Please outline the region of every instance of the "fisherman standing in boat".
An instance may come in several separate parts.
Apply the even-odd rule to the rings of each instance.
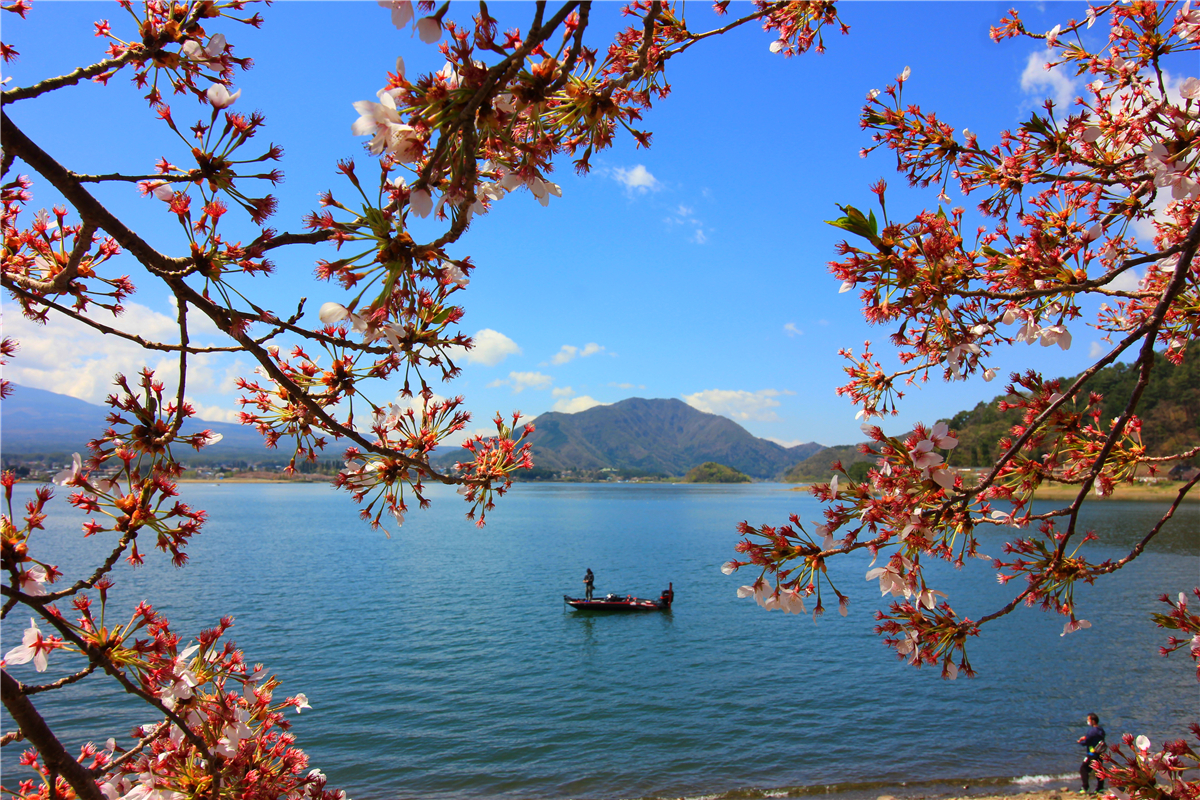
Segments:
[[[594,577],[592,570],[588,568],[583,579],[585,586],[585,599],[590,602],[593,599]]]

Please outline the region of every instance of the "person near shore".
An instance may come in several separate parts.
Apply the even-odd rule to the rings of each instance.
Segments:
[[[1082,792],[1086,794],[1089,790],[1089,777],[1094,771],[1096,765],[1100,763],[1101,757],[1106,750],[1105,733],[1096,714],[1092,713],[1087,716],[1087,728],[1084,735],[1077,740],[1080,745],[1086,748],[1086,753],[1080,768],[1080,773],[1082,784]],[[1096,792],[1103,792],[1105,788],[1105,783],[1103,778],[1097,775],[1097,781]]]
[[[594,580],[594,576],[592,570],[588,568],[583,579],[585,587],[585,599],[590,602],[593,598]]]

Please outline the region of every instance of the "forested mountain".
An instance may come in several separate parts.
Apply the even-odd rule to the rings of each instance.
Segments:
[[[533,420],[536,430],[531,439],[535,467],[556,472],[570,470],[633,469],[678,476],[705,462],[714,461],[756,478],[769,479],[777,477],[795,463],[824,448],[818,443],[808,443],[789,448],[753,436],[731,419],[698,411],[680,400],[631,398],[611,405],[599,406],[574,414],[548,412]]]
[[[1139,403],[1138,415],[1142,421],[1142,440],[1151,456],[1168,455],[1200,444],[1200,359],[1190,350],[1185,362],[1176,368],[1157,353],[1155,368]],[[998,404],[1007,396],[999,395],[989,402],[979,404],[972,410],[960,412],[948,420],[950,428],[956,432],[959,440],[954,461],[961,466],[979,466],[991,463],[1001,454],[1000,443],[1020,420],[1022,412],[1013,409],[1001,411]],[[1137,381],[1137,370],[1129,364],[1117,364],[1100,370],[1089,383],[1089,391],[1101,395],[1102,424],[1106,425],[1124,409]],[[1063,378],[1062,387],[1068,387],[1074,378]]]

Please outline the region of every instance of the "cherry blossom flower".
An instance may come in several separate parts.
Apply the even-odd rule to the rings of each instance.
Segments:
[[[795,614],[803,614],[808,612],[804,602],[803,597],[798,586],[792,589],[782,592],[780,596],[779,604],[784,613]]]
[[[935,608],[937,602],[936,597],[947,597],[945,593],[935,590],[930,589],[926,587],[917,593],[917,601],[918,605],[922,605],[926,608],[931,610]]]
[[[376,94],[380,102],[356,101],[351,105],[361,115],[352,124],[352,134],[356,136],[371,135],[372,139],[367,144],[368,151],[377,156],[385,152],[392,156],[400,163],[410,163],[419,157],[423,144],[421,137],[413,127],[402,122],[395,100],[395,90],[382,89]]]
[[[539,179],[535,177],[529,181],[528,186],[543,207],[549,206],[549,196],[562,197],[561,187],[557,184]]]
[[[351,312],[346,307],[341,304],[333,302],[326,302],[321,307],[318,313],[318,316],[321,322],[327,325],[334,324],[349,317]]]
[[[436,17],[423,17],[417,24],[418,35],[423,42],[427,44],[432,44],[438,42],[442,36],[442,28],[441,23]]]
[[[80,453],[74,453],[71,466],[61,471],[55,475],[52,481],[55,485],[66,486],[73,486],[80,475],[82,465]]]
[[[414,16],[413,3],[409,0],[378,0],[378,5],[391,10],[391,22],[398,29],[403,30],[412,20]]]
[[[370,325],[366,318],[358,314],[351,312],[343,305],[333,302],[328,302],[322,305],[318,313],[319,320],[326,325],[333,325],[349,318],[353,330],[359,333],[369,333]]]
[[[308,701],[307,696],[303,693],[299,693],[293,699],[293,704],[295,705],[297,714],[301,713],[302,709],[307,708],[311,709],[312,708]]]
[[[220,32],[211,37],[208,45],[202,47],[196,40],[190,40],[183,45],[182,52],[189,60],[201,62],[208,62],[219,58],[228,48],[226,37]]]
[[[825,525],[816,526],[815,532],[817,535],[822,537],[822,548],[825,550],[831,550],[834,546],[834,539],[831,528]]]
[[[44,596],[46,592],[43,586],[49,580],[45,569],[39,566],[35,566],[27,570],[23,570],[19,572],[19,579],[20,591],[25,594],[31,596]]]
[[[917,664],[919,657],[919,650],[918,635],[912,629],[905,631],[905,638],[896,645],[897,654],[909,656],[908,661],[911,664]]]
[[[231,94],[225,86],[221,84],[215,84],[207,90],[206,95],[211,105],[217,110],[221,110],[230,106],[237,100],[241,93],[240,89]]]
[[[1064,636],[1075,631],[1092,627],[1089,621],[1082,619],[1078,620],[1071,618],[1064,626],[1063,630],[1060,636]]]
[[[958,442],[956,438],[949,436],[949,430],[946,422],[939,422],[934,425],[930,435],[930,441],[939,448],[949,450],[957,446]]]
[[[721,568],[720,568],[723,574],[727,575],[731,574],[737,570],[737,566],[734,561],[729,561],[722,564]]]
[[[410,209],[418,216],[423,218],[428,217],[432,209],[432,198],[428,190],[420,189],[415,191],[410,195],[409,204]]]
[[[48,666],[47,654],[57,646],[57,642],[45,639],[35,620],[30,618],[30,627],[25,630],[22,640],[22,644],[13,648],[5,654],[3,661],[4,665],[15,664],[23,664],[33,660],[37,672],[45,672]]]
[[[1069,350],[1072,339],[1071,335],[1064,325],[1060,324],[1041,329],[1040,334],[1042,347],[1049,346],[1056,343],[1063,350]]]
[[[944,460],[942,455],[932,452],[934,444],[931,440],[926,439],[917,443],[909,452],[913,460],[913,466],[918,469],[926,470],[930,468],[941,464]]]
[[[445,283],[455,283],[462,289],[468,285],[469,280],[459,267],[453,264],[448,264],[443,271],[442,277]]]
[[[904,575],[912,569],[912,564],[905,556],[897,556],[885,567],[874,568],[866,573],[866,580],[879,580],[881,596],[886,595],[911,597],[912,591],[908,586]]]

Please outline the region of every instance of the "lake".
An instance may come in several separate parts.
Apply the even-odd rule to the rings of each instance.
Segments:
[[[724,576],[718,567],[733,556],[737,522],[781,524],[795,511],[806,522],[820,518],[819,504],[783,485],[517,484],[480,529],[462,517],[466,506],[448,488],[434,487],[432,508],[413,512],[390,540],[361,522],[349,497],[324,485],[186,485],[182,500],[209,511],[209,522],[190,548],[191,564],[177,571],[155,550],[141,569],[119,566],[115,611],[146,597],[186,639],[227,613],[237,620],[229,636],[284,682],[280,693],[306,692],[313,709],[292,718],[300,747],[352,799],[546,800],[789,795],[830,792],[873,797],[906,782],[937,780],[962,785],[1066,775],[1078,769],[1083,715],[1095,710],[1115,743],[1123,732],[1178,739],[1200,710],[1194,665],[1182,651],[1164,659],[1157,652],[1167,636],[1147,619],[1162,592],[1190,591],[1200,577],[1200,507],[1190,502],[1141,558],[1114,577],[1075,591],[1081,615],[1094,627],[1060,638],[1064,618],[1025,607],[987,627],[967,652],[980,677],[953,681],[903,665],[872,633],[879,583],[864,580],[869,558],[834,559],[829,574],[852,600],[848,618],[770,614],[734,593],[755,575]],[[51,725],[66,726],[70,749],[150,721],[150,716],[92,677],[40,706]],[[1087,522],[1101,538],[1090,546],[1093,560],[1125,554],[1161,506],[1107,501],[1089,510]],[[673,581],[676,604],[668,614],[588,616],[569,611],[561,596],[583,594],[582,575],[589,566],[596,573],[596,591],[655,597]],[[998,586],[988,562],[974,561],[958,572],[948,566],[935,572],[959,613],[976,618],[1001,605],[1016,588]],[[107,546],[78,534],[82,517],[56,497],[43,541],[71,580]],[[4,621],[3,649],[18,644],[25,621],[18,609]],[[16,746],[2,752],[5,781],[19,777]],[[1004,530],[984,533],[982,551],[998,555]],[[21,680],[35,675],[28,666],[12,668]],[[18,501],[32,490],[19,484]]]

